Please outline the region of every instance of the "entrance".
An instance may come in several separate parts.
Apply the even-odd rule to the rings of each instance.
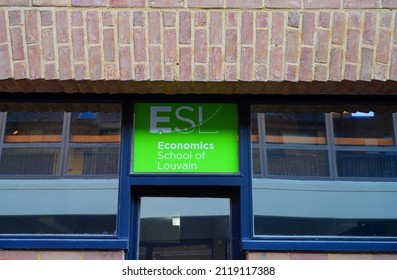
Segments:
[[[142,197],[140,207],[139,259],[178,260],[199,260],[222,259],[230,259],[230,242],[231,238],[230,219],[230,199],[226,198],[203,198],[181,197]]]

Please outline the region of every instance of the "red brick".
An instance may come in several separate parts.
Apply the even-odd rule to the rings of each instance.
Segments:
[[[191,13],[189,12],[181,12],[179,15],[179,43],[182,44],[190,44],[191,42]]]
[[[44,67],[44,75],[46,80],[53,80],[57,79],[57,72],[55,64],[46,64]]]
[[[329,253],[329,259],[332,260],[368,260],[370,259],[370,255],[369,254],[361,253],[354,253],[356,254],[350,253],[346,254],[334,253]]]
[[[119,59],[120,75],[120,79],[123,80],[131,80],[132,78],[131,58],[131,54],[130,47],[128,46],[123,46],[119,47]]]
[[[253,48],[251,47],[242,47],[241,51],[240,74],[240,80],[245,81],[252,81],[253,60]]]
[[[75,80],[85,80],[87,78],[86,69],[86,65],[84,64],[74,64],[75,74],[74,76]]]
[[[72,26],[83,26],[83,18],[82,11],[73,11],[72,10],[71,15]]]
[[[356,81],[357,79],[357,65],[353,64],[346,64],[345,67],[345,74],[344,79],[347,80],[352,81]]]
[[[176,33],[176,29],[166,29],[164,32],[164,62],[176,62],[177,58],[177,48]]]
[[[40,251],[10,251],[6,250],[4,251],[0,251],[0,260],[38,260],[39,252]]]
[[[270,0],[265,0],[265,8],[301,8],[301,1],[299,0],[276,0],[278,1]]]
[[[175,12],[164,12],[163,15],[163,23],[165,27],[175,27],[176,20],[176,16]]]
[[[141,27],[145,26],[145,13],[141,11],[136,11],[138,12],[133,12],[133,26],[136,27]]]
[[[275,252],[264,252],[266,253],[260,252],[248,252],[247,255],[247,259],[250,260],[289,260],[289,253]]]
[[[25,11],[25,16],[26,34],[26,38],[27,44],[34,44],[39,42],[38,25],[38,21],[37,16],[38,18],[38,12],[36,11],[28,10],[30,11]]]
[[[88,44],[95,44],[100,42],[99,27],[99,16],[97,11],[88,11],[87,14],[87,32]]]
[[[380,6],[380,0],[364,0],[366,1],[360,0],[343,0],[343,7],[346,8],[358,9],[367,8],[379,8]]]
[[[72,78],[71,65],[72,67],[71,58],[71,51],[69,46],[65,46],[63,47],[59,47],[58,51],[59,57],[59,65],[61,65],[61,67],[59,67],[59,79],[62,80],[68,80]]]
[[[57,38],[57,42],[60,43],[65,43],[69,42],[69,35],[68,20],[68,16],[67,11],[57,11],[56,14],[56,24]]]
[[[237,27],[238,23],[238,16],[237,12],[231,11],[227,11],[226,14],[226,26],[229,27]]]
[[[333,48],[331,49],[330,58],[330,66],[329,80],[334,81],[340,81],[341,79],[342,67],[342,63],[343,57],[342,59],[343,54],[343,50],[340,48]]]
[[[24,62],[18,62],[14,63],[14,77],[12,77],[16,80],[21,79],[27,79],[27,72],[26,67]]]
[[[161,35],[160,30],[161,32],[160,23],[160,13],[158,12],[149,12],[148,16],[149,20],[149,43],[152,44],[159,44],[161,40]]]
[[[101,52],[100,47],[90,47],[89,50],[89,61],[88,61],[90,77],[91,80],[101,80],[102,78],[102,71]]]
[[[292,260],[328,260],[328,254],[326,253],[290,253],[289,257],[291,261]]]
[[[315,14],[313,13],[304,13],[303,16],[302,38],[302,43],[308,45],[313,45],[314,30],[315,22]]]
[[[366,47],[362,48],[361,63],[360,76],[360,80],[366,81],[370,81],[372,79],[373,67],[373,50],[368,48],[364,48]]]
[[[102,6],[106,6],[106,0],[72,0],[72,6],[84,6],[89,7]]]
[[[390,73],[390,79],[396,81],[397,81],[397,48],[393,48],[392,53],[391,51],[391,56]]]
[[[47,29],[42,29],[41,33],[42,47],[42,52],[43,60],[46,61],[53,61],[55,60],[55,56],[53,36],[53,29],[51,28],[45,28]]]
[[[265,65],[256,65],[255,70],[255,80],[258,81],[266,81],[267,79],[267,69]]]
[[[49,26],[53,24],[53,20],[52,18],[53,14],[52,11],[48,10],[43,10],[45,11],[40,11],[41,23],[42,26]]]
[[[225,51],[225,62],[236,62],[237,58],[237,31],[233,29],[227,29],[226,32]]]
[[[222,70],[223,66],[222,55],[222,48],[220,47],[212,47],[210,48],[209,67],[209,79],[212,80],[222,80]]]
[[[345,17],[345,13],[341,12],[337,12],[335,13],[334,14],[333,23],[332,42],[333,44],[342,45],[344,44],[345,38],[344,40],[345,28],[345,24],[346,20]]]
[[[293,27],[299,27],[300,23],[300,13],[296,12],[289,12],[288,15],[288,26]]]
[[[310,81],[312,80],[313,62],[313,48],[303,47],[301,51],[300,64],[299,80],[302,81]]]
[[[305,0],[304,3],[304,8],[309,9],[336,9],[340,8],[340,0],[325,0],[327,1],[321,0]]]
[[[194,47],[194,61],[200,63],[205,63],[207,59],[207,37],[206,30],[196,30],[194,36],[195,36]]]
[[[7,41],[7,30],[6,26],[5,15],[4,11],[0,11],[0,43],[3,43]]]
[[[150,80],[154,81],[161,80],[162,78],[162,68],[161,51],[160,47],[155,46],[153,46],[149,48],[149,52],[150,64],[149,62],[150,70]]]
[[[191,70],[192,62],[192,51],[190,47],[181,47],[179,50],[179,66],[180,80],[183,81],[191,81],[192,79],[192,68]]]
[[[0,45],[0,58],[1,56],[0,63],[0,80],[5,79],[11,78],[12,76],[10,64],[10,58],[8,45],[7,44],[5,45]]]
[[[146,37],[145,30],[144,28],[140,28],[138,29],[134,29],[133,33],[134,47],[134,58],[136,62],[145,62],[146,60]]]
[[[317,64],[315,65],[314,74],[314,80],[317,81],[324,81],[324,83],[327,79],[327,66],[323,64]]]
[[[268,47],[269,43],[268,41],[269,39],[268,30],[257,30],[256,33],[256,39],[255,58],[255,62],[262,64],[262,63],[266,63],[268,59]],[[288,43],[287,41],[287,45],[288,47]]]
[[[397,8],[397,1],[393,0],[381,0],[382,6],[384,8],[392,9],[393,8]]]
[[[103,32],[103,43],[104,57],[104,61],[107,62],[114,62],[115,60],[115,49],[114,30],[112,29],[104,29]]]
[[[117,78],[117,74],[116,65],[113,63],[105,63],[104,68],[104,76],[105,80],[116,80]]]
[[[29,6],[30,4],[30,0],[0,0],[0,6]]]
[[[236,81],[237,79],[237,72],[236,65],[226,65],[225,68],[225,81]]]
[[[122,251],[86,251],[81,253],[81,258],[85,260],[123,260],[125,255],[126,254]]]
[[[11,40],[12,46],[12,56],[14,61],[19,60],[23,60],[25,59],[24,42],[23,43],[22,29],[19,27],[14,27],[10,29]]]
[[[195,22],[195,26],[197,27],[201,27],[206,26],[207,22],[206,15],[208,14],[205,12],[195,12],[194,14]]]
[[[22,23],[21,18],[21,10],[12,10],[8,12],[9,20],[9,25],[11,26],[20,25]],[[2,25],[4,29],[5,27],[5,22],[2,22]],[[4,16],[4,12],[2,11],[1,10],[0,15],[2,12]]]
[[[392,254],[394,253],[387,254],[387,253],[385,254],[372,254],[371,257],[373,260],[397,260],[397,254]]]
[[[300,49],[299,42],[299,34],[298,30],[294,29],[289,29],[291,30],[287,30],[286,45],[286,61],[292,63],[296,63],[298,59],[299,47]]]
[[[363,38],[362,40],[364,44],[368,44],[373,45],[375,41],[376,25],[376,13],[374,12],[366,12],[365,14],[364,25]]]
[[[387,64],[389,60],[389,52],[390,48],[391,34],[389,30],[386,30],[380,29],[379,34],[377,49],[376,56],[376,61],[379,62]]]
[[[284,36],[284,13],[282,12],[275,12],[273,13],[272,22],[272,28],[271,43],[275,45],[281,45],[283,44]]]
[[[103,25],[106,26],[114,26],[114,20],[113,13],[110,11],[105,11],[103,12],[102,13],[102,17]]]
[[[184,5],[184,0],[148,0],[149,7],[169,8],[182,8]]]
[[[33,0],[32,4],[34,5],[32,6],[69,6],[70,0]]]
[[[41,67],[40,58],[40,49],[39,45],[30,45],[32,46],[28,46],[28,54],[29,74],[29,78],[32,80],[41,78],[41,70],[40,65]]]
[[[144,64],[135,64],[135,80],[138,81],[142,81],[147,80],[147,76],[146,65]]]
[[[223,28],[222,13],[220,12],[211,12],[210,17],[210,43],[213,44],[222,44],[222,33],[224,29]]]
[[[360,31],[359,30],[349,29],[347,35],[347,42],[346,55],[346,59],[348,62],[357,63],[358,61],[358,54],[360,42],[359,44],[360,35]]]
[[[361,27],[361,12],[359,11],[353,11],[348,13],[349,21],[349,28],[352,29],[360,29]]]
[[[381,27],[390,28],[391,26],[392,17],[392,13],[390,12],[388,12],[382,11],[380,15],[380,25]]]
[[[195,81],[205,81],[207,78],[206,70],[204,66],[202,65],[195,65],[195,69],[194,74]]]
[[[386,81],[388,77],[387,76],[387,65],[379,63],[376,63],[375,67],[375,71],[374,79],[377,80]]]
[[[330,13],[328,12],[320,12],[319,19],[319,25],[324,28],[329,28],[330,26]]]
[[[223,0],[189,0],[188,3],[188,7],[191,8],[223,8],[224,6]]]
[[[145,7],[145,0],[110,0],[109,3],[110,7],[125,7],[140,8]]]
[[[258,12],[257,15],[257,19],[256,23],[257,27],[261,28],[265,28],[269,27],[269,12]]]
[[[72,29],[72,38],[73,56],[74,62],[83,62],[85,59],[85,53],[84,36],[84,32],[82,28],[77,28],[79,29]]]
[[[270,50],[270,67],[269,71],[270,75],[270,80],[273,81],[281,81],[283,77],[283,48],[279,46],[272,46]]]
[[[394,30],[394,34],[393,41],[394,44],[397,44],[397,30]],[[394,26],[397,26],[397,17],[396,15],[395,20]]]
[[[120,11],[118,14],[118,42],[121,44],[130,44],[130,31],[131,33],[130,26],[130,13],[126,11]]]
[[[318,31],[316,49],[315,60],[316,62],[325,63],[328,61],[329,47],[329,31],[321,30]]]
[[[247,1],[235,0],[226,0],[226,8],[263,8],[262,0],[251,0]]]
[[[242,15],[242,19],[241,36],[241,40],[242,44],[252,44],[253,42],[253,13],[251,12],[243,12]]]
[[[45,260],[80,260],[81,258],[81,253],[78,251],[46,251],[42,252],[42,259]]]

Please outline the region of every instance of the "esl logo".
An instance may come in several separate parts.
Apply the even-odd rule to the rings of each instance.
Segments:
[[[199,106],[195,108],[185,105],[176,107],[174,106],[167,106],[150,106],[150,133],[158,134],[175,133],[188,134],[194,132],[197,128],[197,133],[202,134],[217,134],[220,132],[217,130],[205,130],[205,124],[218,114],[222,108],[220,105],[207,119],[203,119],[203,106]],[[175,117],[179,122],[179,126],[171,123],[171,117]],[[192,120],[192,113],[196,117]],[[181,125],[183,123],[186,125]]]

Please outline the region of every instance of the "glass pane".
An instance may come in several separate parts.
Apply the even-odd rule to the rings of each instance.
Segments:
[[[265,115],[266,141],[267,143],[282,144],[301,144],[322,145],[326,144],[325,113],[281,113],[267,112]]]
[[[71,132],[70,141],[76,143],[93,143],[120,142],[121,114],[122,113],[104,113],[82,112],[77,113],[72,113],[71,118]]]
[[[0,161],[0,175],[58,175],[60,171],[60,148],[7,148],[2,150]]]
[[[329,176],[328,151],[312,150],[281,149],[268,149],[267,153],[268,171],[270,175],[289,176]]]
[[[384,114],[371,111],[372,112],[354,112],[332,113],[333,123],[335,138],[335,144],[338,145],[373,146],[392,146],[395,144],[393,130],[393,122],[391,114]]]
[[[141,199],[140,238],[140,251],[139,255],[141,259],[197,260],[204,259],[228,259],[230,251],[230,200],[225,198],[198,198],[164,197],[145,197]]]
[[[337,164],[338,176],[345,177],[388,177],[397,178],[397,152],[368,152],[362,151],[348,152],[340,151],[336,153],[337,160]]]
[[[116,220],[118,193],[118,179],[67,179],[38,179],[34,180],[0,180],[0,233],[5,234],[114,234],[116,227]]]
[[[355,182],[341,181],[337,182],[325,181],[272,180],[254,179],[253,188],[255,235],[289,235],[370,236],[397,236],[397,190],[394,182]]]
[[[67,175],[90,175],[111,174],[118,175],[119,159],[119,148],[70,148],[68,154]]]
[[[7,115],[5,134],[5,142],[12,143],[20,143],[43,142],[61,142],[63,120],[64,112],[8,112]]]

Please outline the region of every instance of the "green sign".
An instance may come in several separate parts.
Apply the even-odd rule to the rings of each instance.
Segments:
[[[140,103],[135,105],[134,141],[133,146],[133,172],[142,173],[234,173],[239,172],[238,157],[237,112],[237,106],[233,104],[161,103]]]

